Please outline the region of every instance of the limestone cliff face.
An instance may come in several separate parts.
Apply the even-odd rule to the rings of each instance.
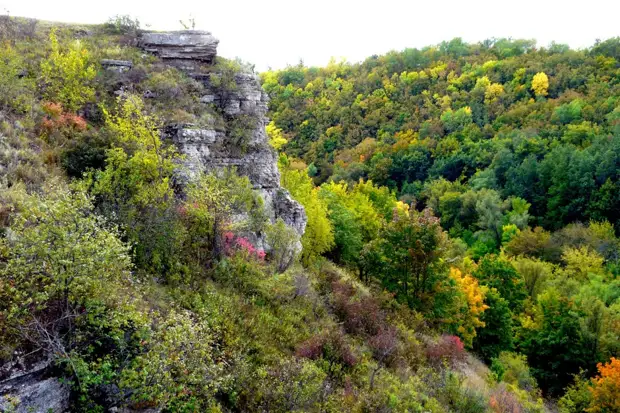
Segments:
[[[239,174],[247,176],[254,187],[261,195],[265,203],[266,212],[273,223],[278,217],[303,236],[307,220],[304,209],[297,201],[293,200],[288,192],[280,186],[280,176],[277,166],[277,154],[269,144],[265,129],[268,97],[261,87],[256,75],[248,72],[239,72],[234,75],[234,85],[224,94],[212,84],[212,77],[218,74],[209,70],[215,58],[217,41],[210,33],[199,31],[181,31],[164,33],[144,33],[142,40],[142,46],[145,50],[156,54],[165,62],[182,70],[204,84],[207,93],[201,97],[202,103],[214,103],[225,117],[235,120],[244,119],[243,127],[248,135],[242,145],[231,138],[224,128],[213,127],[205,128],[198,128],[191,125],[171,125],[166,128],[165,135],[175,143],[181,153],[185,155],[185,174],[180,180],[190,180],[202,171],[216,171],[228,167],[235,167]],[[266,247],[263,234],[253,234],[259,246]]]

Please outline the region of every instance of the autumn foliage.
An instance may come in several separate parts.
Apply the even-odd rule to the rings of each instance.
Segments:
[[[42,131],[46,136],[56,131],[82,131],[86,130],[87,126],[86,120],[77,114],[65,111],[60,103],[50,102],[46,102],[41,106],[46,116],[41,123],[41,127]]]
[[[480,287],[477,279],[470,275],[462,273],[458,268],[450,268],[450,276],[456,283],[458,289],[462,295],[464,302],[461,309],[457,314],[458,322],[457,330],[467,346],[471,346],[473,338],[476,336],[476,328],[484,327],[485,323],[479,319],[482,314],[489,306],[484,303],[485,295],[485,289]]]
[[[247,238],[243,237],[237,236],[231,231],[226,231],[223,236],[224,240],[224,247],[226,255],[231,255],[238,251],[244,253],[249,257],[257,259],[261,261],[265,259],[265,251],[261,249],[257,249]]]
[[[616,412],[620,411],[620,359],[612,357],[610,361],[604,364],[600,363],[597,366],[599,374],[592,380],[592,385],[589,389],[593,397],[590,408],[586,411],[596,413]]]
[[[464,344],[458,336],[450,335],[442,335],[439,339],[428,345],[427,350],[427,356],[430,362],[436,364],[440,365],[444,363],[451,365],[464,360],[466,355],[464,348]]]

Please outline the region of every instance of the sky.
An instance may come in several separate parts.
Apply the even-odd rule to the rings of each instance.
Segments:
[[[536,39],[539,46],[546,46],[552,41],[569,44],[572,48],[587,48],[597,40],[620,36],[620,0],[511,0],[471,0],[465,1],[439,0],[307,0],[303,1],[295,0],[148,0],[0,0],[0,12],[46,20],[81,23],[100,23],[115,15],[132,15],[151,30],[179,30],[183,28],[179,21],[194,18],[197,29],[210,31],[220,40],[218,54],[228,58],[238,57],[256,65],[256,70],[277,69],[302,61],[307,65],[323,66],[333,57],[354,62],[360,61],[369,56],[410,47],[420,48],[458,37],[468,42],[475,42],[494,37],[504,37]]]

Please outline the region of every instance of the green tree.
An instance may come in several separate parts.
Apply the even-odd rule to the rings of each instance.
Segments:
[[[552,395],[558,395],[571,381],[573,375],[579,373],[580,369],[592,369],[595,362],[582,332],[580,322],[582,315],[571,299],[560,296],[555,290],[549,290],[539,296],[536,315],[533,324],[524,326],[521,330],[518,346],[523,353],[527,355],[528,361],[536,378],[542,389]]]
[[[543,292],[544,288],[548,281],[552,279],[554,268],[552,264],[537,259],[533,259],[525,257],[519,257],[512,260],[513,265],[517,271],[523,278],[527,292],[529,297],[536,301],[537,295]]]
[[[334,230],[334,246],[329,253],[333,259],[340,263],[353,266],[357,265],[357,262],[364,244],[362,228],[354,213],[344,205],[328,195],[321,195],[328,205],[329,211],[329,219]]]
[[[464,107],[452,112],[451,108],[445,112],[441,116],[441,120],[448,132],[453,132],[458,131],[464,128],[472,122],[472,111],[470,107]]]
[[[436,317],[440,318],[449,316],[455,293],[448,274],[448,270],[442,258],[447,244],[447,235],[441,228],[438,220],[429,209],[419,212],[415,210],[398,213],[390,223],[386,224],[380,234],[379,241],[374,244],[384,262],[382,266],[370,266],[371,275],[378,279],[386,289],[395,293],[399,300],[407,303],[413,308],[430,312],[429,318]]]
[[[496,289],[500,296],[506,300],[512,312],[516,314],[523,310],[523,303],[527,295],[525,284],[523,277],[517,272],[512,263],[504,258],[492,255],[488,255],[482,259],[473,274],[483,285]]]
[[[281,129],[277,127],[272,120],[266,127],[266,131],[269,139],[269,143],[277,152],[288,142],[286,138],[284,138],[283,134]]]
[[[488,362],[499,355],[502,351],[511,351],[513,348],[512,313],[510,309],[508,301],[501,297],[497,290],[493,288],[486,292],[484,303],[489,307],[483,312],[479,320],[484,323],[484,326],[477,329],[477,334],[474,338],[473,343],[473,350],[482,357],[482,359]]]
[[[592,400],[592,394],[589,389],[590,385],[590,381],[584,377],[583,371],[582,374],[575,375],[573,383],[568,386],[565,393],[558,401],[558,405],[560,413],[581,413],[587,411],[586,409],[589,407]]]
[[[364,244],[376,238],[382,221],[382,217],[366,194],[361,191],[350,190],[345,182],[337,183],[331,182],[322,185],[319,192],[320,197],[325,201],[328,207],[329,218],[334,229],[335,246],[330,253],[336,261],[356,267],[358,263],[361,251]]]
[[[493,238],[498,246],[501,244],[502,236],[503,210],[503,205],[498,193],[492,190],[485,190],[480,193],[476,205],[476,211],[478,215],[478,220],[477,224],[483,231],[487,231]]]

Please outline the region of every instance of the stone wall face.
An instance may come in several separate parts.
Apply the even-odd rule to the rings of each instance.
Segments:
[[[200,98],[203,103],[212,103],[218,106],[224,116],[235,117],[247,117],[250,121],[248,127],[248,138],[243,147],[237,147],[230,140],[225,131],[214,128],[197,128],[192,125],[172,125],[166,128],[164,135],[173,141],[181,153],[185,155],[183,172],[180,177],[181,184],[197,176],[201,172],[217,171],[229,167],[235,167],[239,174],[247,176],[255,189],[263,198],[267,214],[273,223],[278,217],[303,236],[307,220],[303,207],[291,197],[289,193],[280,186],[280,176],[277,166],[277,154],[269,144],[265,129],[268,97],[261,87],[256,74],[243,72],[235,74],[234,81],[236,87],[227,93],[225,100],[211,84],[209,71],[202,70],[214,63],[217,40],[209,32],[182,31],[163,33],[144,33],[141,45],[145,50],[156,54],[165,62],[182,70],[205,86],[206,94]],[[253,239],[260,247],[268,249],[263,234],[254,234]]]

